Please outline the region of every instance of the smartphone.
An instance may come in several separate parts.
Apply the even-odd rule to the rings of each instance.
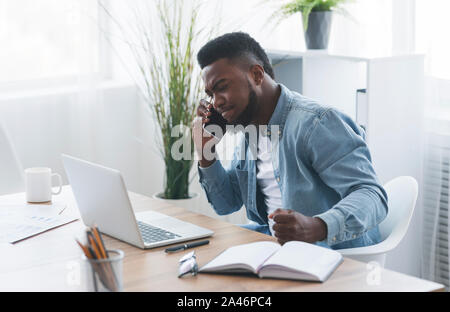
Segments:
[[[211,114],[208,118],[209,122],[204,124],[203,127],[207,133],[208,133],[219,139],[225,134],[227,122],[225,118],[223,118],[221,114],[220,114],[213,108],[210,109]],[[221,136],[217,135],[214,131],[210,131],[207,127],[210,125],[216,125],[220,127],[222,131],[222,135]]]

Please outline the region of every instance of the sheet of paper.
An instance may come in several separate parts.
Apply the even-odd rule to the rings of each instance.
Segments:
[[[69,214],[64,214],[66,204],[62,203],[55,203],[50,205],[44,204],[12,204],[0,204],[0,243],[13,243],[48,230],[61,225],[68,223],[77,219],[77,217]]]

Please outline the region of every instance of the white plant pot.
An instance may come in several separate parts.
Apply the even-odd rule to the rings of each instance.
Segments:
[[[152,198],[158,200],[163,201],[172,205],[175,206],[187,209],[187,210],[195,212],[199,212],[199,201],[200,197],[198,193],[190,193],[190,198],[184,199],[166,199],[162,198],[163,192],[153,194]]]

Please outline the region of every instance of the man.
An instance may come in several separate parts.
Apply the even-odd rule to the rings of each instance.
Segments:
[[[256,41],[247,34],[237,32],[223,35],[207,43],[198,53],[197,58],[201,68],[206,93],[212,98],[213,104],[202,99],[197,110],[197,117],[194,123],[194,133],[202,133],[202,124],[208,122],[212,107],[222,115],[230,125],[257,126],[268,131],[258,130],[256,160],[251,158],[251,143],[247,134],[238,148],[230,167],[225,169],[218,158],[209,159],[202,154],[199,163],[200,182],[206,193],[208,200],[219,215],[229,214],[238,210],[245,204],[248,218],[254,223],[246,227],[277,237],[280,244],[293,240],[309,242],[336,249],[366,246],[380,242],[379,224],[387,214],[387,194],[378,181],[371,163],[371,157],[364,139],[364,131],[347,116],[331,108],[324,107],[274,81],[273,70],[264,51]],[[200,154],[213,138],[206,134],[194,135],[194,143]],[[279,131],[269,131],[275,127]]]

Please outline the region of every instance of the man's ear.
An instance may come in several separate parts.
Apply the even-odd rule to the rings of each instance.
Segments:
[[[255,64],[251,66],[250,71],[251,77],[254,82],[256,86],[260,86],[262,83],[264,79],[265,73],[264,69],[261,65],[257,64]]]

